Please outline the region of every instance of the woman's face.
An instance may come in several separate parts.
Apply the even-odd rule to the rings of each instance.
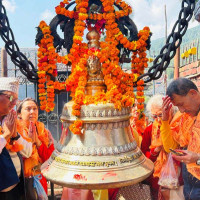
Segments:
[[[154,107],[151,108],[151,110],[152,118],[157,121],[160,122],[160,121],[162,117],[162,109],[159,107],[154,106]]]
[[[30,100],[31,101],[25,101],[22,106],[21,113],[20,112],[19,116],[27,125],[30,123],[31,120],[34,124],[38,119],[38,108],[36,104],[34,103],[36,102],[34,102]]]

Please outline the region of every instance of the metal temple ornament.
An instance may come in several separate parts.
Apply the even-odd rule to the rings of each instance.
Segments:
[[[61,119],[63,123],[63,132],[61,136],[60,142],[57,148],[52,155],[47,168],[43,170],[43,173],[46,178],[56,184],[68,187],[87,189],[95,189],[116,188],[126,186],[137,183],[147,178],[153,172],[153,164],[150,160],[146,158],[138,147],[132,135],[129,122],[130,118],[131,108],[127,107],[117,111],[112,103],[83,105],[81,108],[81,119],[84,123],[83,128],[83,134],[79,135],[73,134],[68,127],[77,119],[72,114],[73,101],[72,101],[65,104],[62,114]],[[95,92],[106,90],[101,70],[101,65],[97,57],[89,57],[87,66],[88,72],[88,79],[86,87],[86,94],[95,94]],[[99,34],[96,30],[92,30],[87,35],[87,39],[89,40],[88,47],[98,49],[99,47]]]

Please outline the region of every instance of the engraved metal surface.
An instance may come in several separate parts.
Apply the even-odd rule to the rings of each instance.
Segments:
[[[98,107],[96,104],[84,105],[81,108],[81,114],[80,119],[81,119],[86,123],[101,123],[116,122],[125,121],[129,120],[131,108],[129,107],[122,108],[121,111],[118,110],[114,108],[114,104],[110,103],[106,103],[108,104],[98,104]],[[73,101],[71,101],[66,104],[65,104],[61,118],[61,120],[65,123],[70,122],[68,123],[75,121],[76,119],[76,117],[72,115],[72,111]]]
[[[45,169],[43,171],[44,176],[49,180],[57,184],[68,187],[87,189],[99,189],[123,187],[140,182],[149,176],[152,172],[153,168],[153,164],[150,160],[146,158],[138,147],[132,135],[129,122],[130,112],[130,108],[123,108],[120,112],[114,108],[114,104],[102,104],[82,106],[81,118],[84,122],[83,130],[83,134],[79,135],[76,135],[71,132],[68,127],[72,122],[71,118],[75,118],[71,114],[73,102],[69,102],[64,106],[61,118],[63,122],[63,129],[60,141],[50,159],[49,166]]]

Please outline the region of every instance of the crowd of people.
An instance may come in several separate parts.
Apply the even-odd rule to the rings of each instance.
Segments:
[[[50,132],[45,128],[44,124],[38,121],[38,106],[36,101],[31,98],[27,98],[20,102],[18,102],[18,89],[19,83],[17,79],[13,78],[0,78],[0,129],[0,200],[30,200],[47,199],[47,182],[41,173],[41,164],[49,158],[54,149],[53,139]],[[13,108],[17,105],[16,112]]]
[[[158,94],[151,97],[147,103],[146,109],[152,119],[152,120],[146,127],[142,135],[141,149],[146,156],[154,162],[154,170],[152,175],[143,182],[144,184],[148,184],[151,191],[151,198],[154,200],[196,200],[200,199],[200,130],[200,94],[196,85],[191,80],[184,78],[180,78],[175,80],[169,85],[165,96]]]
[[[152,175],[141,183],[150,187],[151,194],[150,199],[155,200],[200,200],[200,100],[200,93],[196,85],[188,79],[184,78],[180,78],[175,80],[169,85],[165,96],[158,94],[151,97],[147,103],[146,110],[149,114],[150,120],[145,120],[141,126],[133,121],[137,116],[137,112],[133,112],[134,117],[131,118],[131,130],[138,144],[145,156],[153,161],[154,165],[154,170]],[[38,121],[38,104],[33,98],[27,98],[18,102],[18,88],[19,84],[18,79],[2,77],[0,80],[0,200],[29,200],[48,199],[47,194],[47,181],[41,173],[41,166],[50,156],[54,150],[53,138],[50,132],[43,123]],[[74,199],[75,197],[82,196],[78,199],[87,200],[95,199],[102,200],[115,200],[118,189],[102,190],[80,190],[64,188],[62,198],[63,200]],[[15,111],[14,106],[17,106]]]

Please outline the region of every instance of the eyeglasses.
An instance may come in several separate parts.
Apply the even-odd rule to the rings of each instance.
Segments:
[[[14,98],[14,96],[13,95],[9,95],[4,93],[0,93],[1,96],[3,94],[4,95],[9,99],[10,103],[15,103],[13,102],[17,103],[18,99],[19,98]]]
[[[152,115],[152,118],[156,119],[157,118],[161,118],[162,117],[162,113],[157,115],[155,114]]]

